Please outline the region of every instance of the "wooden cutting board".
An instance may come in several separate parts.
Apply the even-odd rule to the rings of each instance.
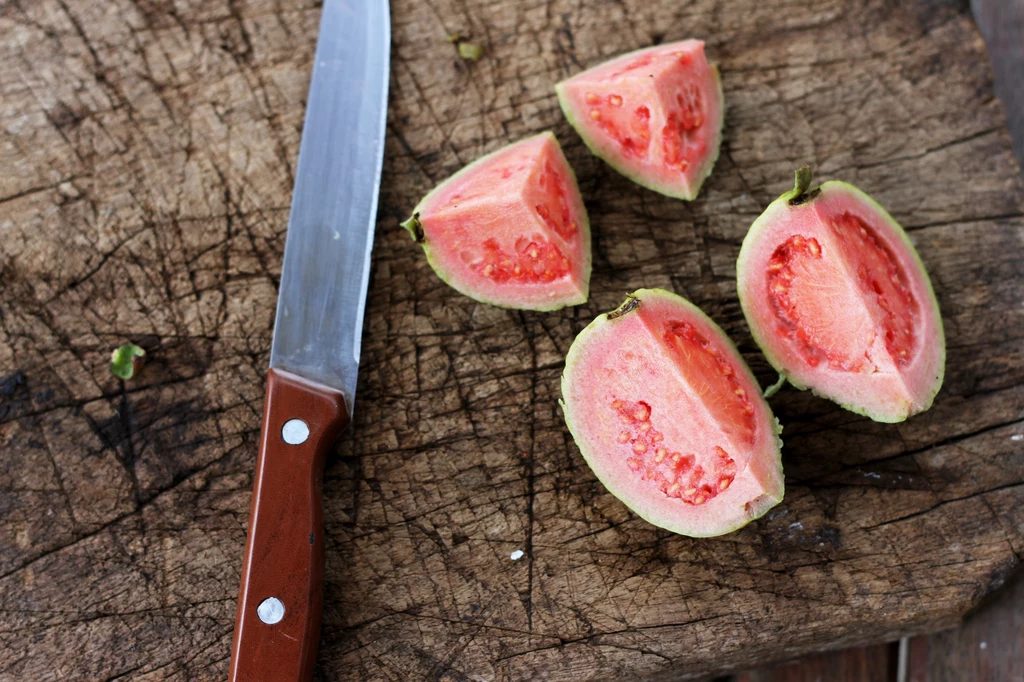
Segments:
[[[1024,547],[1024,192],[980,38],[963,3],[867,0],[820,2],[395,0],[388,141],[356,418],[326,469],[327,587],[318,676],[323,680],[665,680],[951,624],[1006,578]],[[319,10],[312,0],[109,1],[11,0],[0,5],[0,619],[0,680],[222,680],[226,672],[281,254]],[[710,541],[677,537],[640,521],[596,482],[564,427],[556,401],[563,357],[576,333],[638,286],[671,288],[698,303],[731,334],[765,386],[774,378],[741,320],[733,267],[745,229],[807,161],[822,179],[843,178],[873,194],[908,229],[933,277],[948,331],[947,382],[930,412],[898,425],[881,425],[789,388],[771,401],[784,426],[787,499],[768,516],[738,533]],[[508,311],[474,303],[439,282],[398,222],[434,184],[486,151],[546,128],[555,130],[579,176],[595,231],[592,299],[582,307],[545,314]],[[721,69],[728,106],[722,156],[697,202],[683,203],[638,188],[590,156],[558,112],[553,83],[618,52],[692,36],[704,38]],[[123,384],[108,372],[109,352],[125,340],[145,346],[150,360],[138,377]],[[462,63],[445,37],[457,31],[484,45],[479,63]]]

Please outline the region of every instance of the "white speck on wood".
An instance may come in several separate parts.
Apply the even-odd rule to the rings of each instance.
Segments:
[[[516,561],[522,558],[524,554],[523,550],[517,549],[511,553],[510,558],[511,560]]]

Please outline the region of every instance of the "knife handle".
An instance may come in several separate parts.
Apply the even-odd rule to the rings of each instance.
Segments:
[[[271,369],[268,376],[262,427],[236,617],[229,676],[230,682],[307,682],[312,676],[316,660],[322,609],[324,557],[322,486],[325,455],[350,419],[342,393],[291,374]]]

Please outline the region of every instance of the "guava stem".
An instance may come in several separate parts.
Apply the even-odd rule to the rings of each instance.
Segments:
[[[795,171],[795,189],[797,196],[803,195],[809,189],[813,175],[810,166],[806,165]]]
[[[820,189],[816,189],[808,193],[813,176],[811,169],[807,164],[795,172],[795,183],[794,188],[790,193],[792,196],[788,202],[792,205],[798,205],[813,199],[820,193]]]
[[[639,298],[629,295],[624,303],[615,310],[607,313],[607,319],[611,320],[622,316],[638,308],[641,302]]]
[[[425,237],[421,222],[419,220],[419,214],[415,213],[411,218],[399,224],[411,234],[415,242],[419,244],[424,242]]]

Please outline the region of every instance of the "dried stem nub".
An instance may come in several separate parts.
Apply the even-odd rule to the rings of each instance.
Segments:
[[[410,233],[417,244],[423,244],[425,237],[422,225],[419,219],[419,213],[414,213],[409,219],[399,224]]]
[[[622,316],[638,308],[641,302],[639,298],[629,295],[624,303],[615,310],[607,313],[607,319],[611,320]]]

